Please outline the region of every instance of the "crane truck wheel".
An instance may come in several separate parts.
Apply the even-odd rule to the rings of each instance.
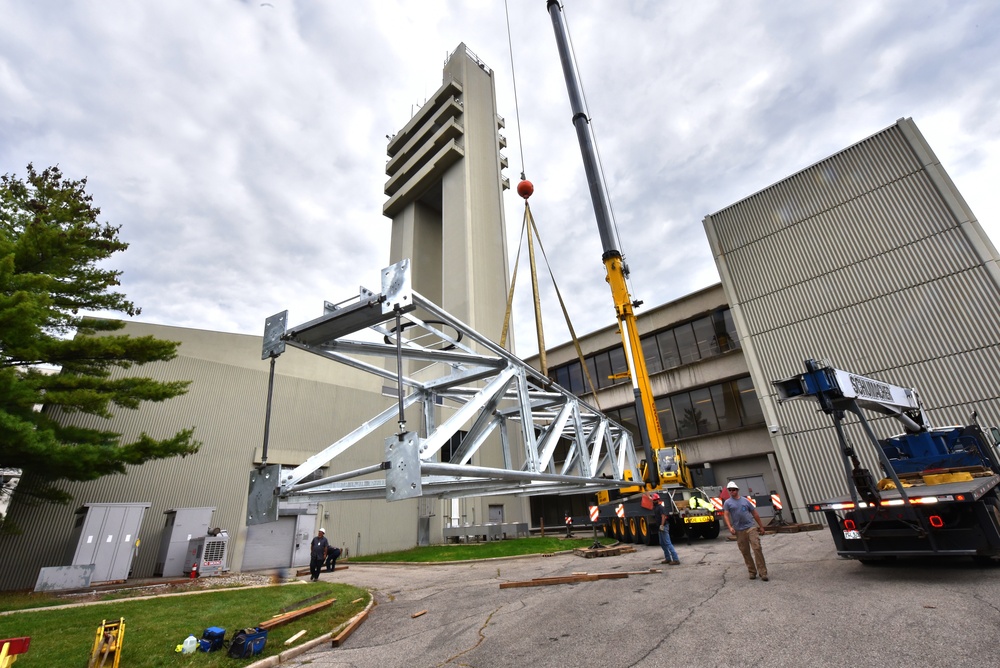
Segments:
[[[643,535],[643,543],[648,546],[656,545],[659,541],[658,530],[658,526],[649,518],[643,517],[641,520],[641,524],[644,532]]]
[[[719,537],[720,531],[720,527],[718,522],[715,522],[708,526],[702,527],[701,532],[701,537],[708,540],[713,540]]]

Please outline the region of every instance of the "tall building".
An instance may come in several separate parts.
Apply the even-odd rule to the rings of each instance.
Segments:
[[[917,388],[933,425],[965,424],[973,408],[985,419],[1000,420],[1000,275],[997,251],[912,119],[904,118],[882,131],[703,220],[741,340],[747,363],[773,435],[774,447],[796,512],[802,516],[805,503],[840,494],[845,490],[844,472],[830,421],[807,401],[778,406],[771,382],[803,372],[804,359],[826,360],[836,367],[896,384]],[[891,418],[889,424],[876,425],[884,437],[901,431]],[[864,441],[855,424],[848,429],[853,441]],[[870,470],[879,471],[873,455],[865,458]]]
[[[500,132],[505,120],[497,113],[492,70],[461,43],[444,66],[444,83],[389,142],[384,215],[392,219],[390,263],[408,258],[412,261],[413,289],[487,337],[499,342],[504,319],[509,281],[505,223],[502,193],[510,184],[502,172],[508,163],[499,151],[507,145]]]

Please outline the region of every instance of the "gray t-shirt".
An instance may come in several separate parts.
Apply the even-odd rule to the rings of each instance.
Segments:
[[[732,527],[739,532],[757,525],[753,515],[754,507],[749,500],[742,496],[737,499],[731,497],[725,500],[723,507],[724,511],[728,511]]]
[[[325,536],[321,537],[317,536],[312,539],[310,547],[311,551],[311,557],[314,559],[325,559],[326,551],[329,545],[327,538]]]

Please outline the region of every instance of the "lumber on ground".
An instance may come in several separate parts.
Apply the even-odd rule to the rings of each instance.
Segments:
[[[290,645],[299,638],[305,634],[308,631],[304,629],[298,632],[285,641],[284,640],[284,645]]]
[[[279,615],[259,624],[258,627],[262,629],[271,629],[288,623],[294,620],[330,606],[338,599],[332,598],[325,601],[321,602],[308,607],[286,613]]]
[[[575,573],[571,575],[536,578],[526,581],[514,581],[499,584],[501,589],[508,588],[544,586],[562,584],[568,584],[610,579],[624,579],[632,575],[643,575],[662,572],[660,569],[650,569],[642,571],[612,572],[600,573]]]
[[[354,617],[338,635],[332,638],[332,647],[339,647],[360,625],[368,616],[368,610],[366,610]]]

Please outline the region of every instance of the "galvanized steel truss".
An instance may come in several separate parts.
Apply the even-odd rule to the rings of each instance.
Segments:
[[[247,519],[252,523],[277,517],[277,498],[303,500],[378,498],[397,500],[420,496],[447,498],[508,494],[526,495],[579,493],[628,485],[624,471],[640,479],[631,432],[411,289],[408,260],[382,270],[382,294],[362,289],[359,297],[328,308],[325,316],[285,330],[283,313],[267,320],[263,358],[278,356],[286,344],[382,378],[397,395],[397,405],[387,408],[278,479],[278,466],[265,466],[251,475],[251,500]],[[385,441],[385,456],[357,469],[305,482],[306,478],[395,418],[399,419],[399,433]],[[421,434],[405,430],[407,410],[420,407]],[[382,341],[366,341],[351,337],[368,330],[378,333]],[[483,456],[504,465],[489,467],[472,464]],[[561,441],[567,446],[561,463],[554,456]],[[442,462],[445,445],[451,458]],[[515,458],[518,446],[524,453]]]

